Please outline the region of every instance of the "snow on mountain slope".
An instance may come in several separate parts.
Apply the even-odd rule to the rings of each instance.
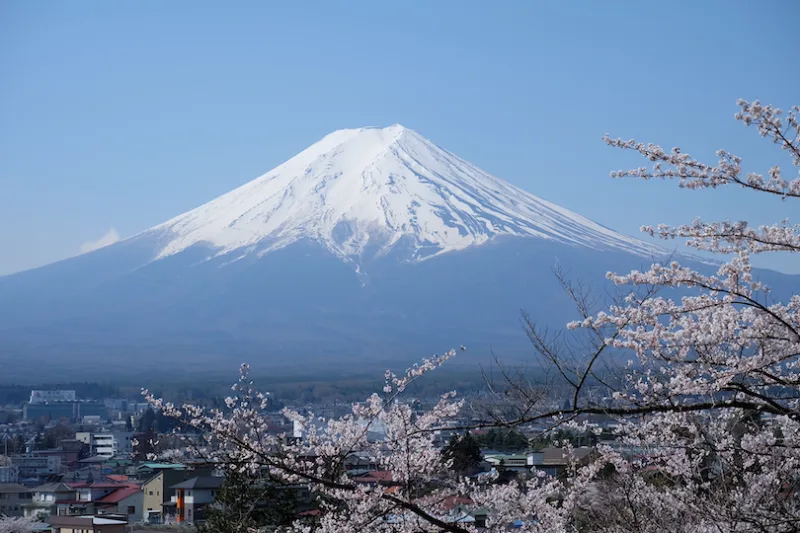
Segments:
[[[332,133],[268,173],[208,203],[144,232],[160,234],[163,246],[156,255],[160,258],[175,254],[199,242],[215,247],[216,255],[229,254],[232,261],[251,253],[264,254],[306,238],[316,241],[341,258],[356,262],[368,250],[379,255],[387,252],[402,239],[410,244],[409,260],[418,260],[480,244],[502,235],[548,239],[600,249],[615,248],[638,254],[651,254],[658,248],[615,232],[563,208],[539,198],[485,172],[399,124],[384,128],[344,129]]]

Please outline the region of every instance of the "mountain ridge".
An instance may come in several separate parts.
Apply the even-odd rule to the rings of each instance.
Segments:
[[[336,130],[272,170],[231,191],[139,234],[158,236],[166,244],[157,252],[156,260],[177,253],[193,245],[205,244],[215,251],[211,256],[228,255],[235,261],[251,253],[263,255],[306,237],[317,241],[343,260],[359,263],[367,250],[381,257],[402,239],[411,240],[407,260],[422,260],[451,251],[482,244],[499,235],[561,240],[582,246],[620,248],[640,255],[663,251],[656,246],[616,232],[514,186],[443,149],[412,130],[397,124],[385,128],[375,127]]]

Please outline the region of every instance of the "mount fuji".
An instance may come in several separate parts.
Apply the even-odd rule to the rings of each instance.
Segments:
[[[614,231],[520,189],[480,169],[404,127],[348,129],[332,133],[266,174],[201,206],[113,245],[44,267],[0,278],[0,360],[9,376],[26,377],[37,364],[56,372],[83,376],[106,373],[110,367],[130,373],[149,373],[155,366],[187,373],[212,372],[247,360],[275,371],[296,368],[336,371],[408,361],[465,343],[473,354],[525,355],[527,342],[518,320],[522,307],[535,319],[559,327],[573,317],[571,306],[556,284],[551,268],[557,263],[574,279],[602,284],[606,271],[646,267],[669,251]],[[765,271],[765,281],[788,277]]]
[[[498,236],[534,237],[597,248],[614,248],[635,252],[651,252],[654,248],[612,231],[500,180],[437,146],[415,132],[397,124],[386,128],[346,129],[332,133],[277,168],[243,186],[204,205],[144,232],[164,237],[157,259],[181,252],[198,243],[210,244],[216,255],[230,255],[233,261],[252,253],[263,255],[305,239],[311,239],[339,258],[357,264],[365,259],[365,254],[382,257],[403,241],[409,261],[420,260],[486,243]]]

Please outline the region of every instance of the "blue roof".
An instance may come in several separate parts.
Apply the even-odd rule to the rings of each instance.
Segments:
[[[151,463],[144,463],[139,466],[144,467],[152,469],[185,469],[185,465],[177,463],[176,464],[162,463]]]

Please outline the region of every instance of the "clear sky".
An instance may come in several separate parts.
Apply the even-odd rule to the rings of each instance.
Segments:
[[[694,217],[744,219],[760,224],[788,217],[800,221],[798,205],[737,191],[690,192],[669,184],[611,180],[608,171],[641,163],[602,144],[602,134],[635,137],[710,158],[722,146],[742,155],[749,170],[765,170],[778,162],[789,170],[790,162],[782,153],[733,120],[736,98],[759,99],[785,108],[800,103],[799,2],[793,0],[755,1],[502,1],[309,2],[105,1],[58,2],[7,0],[0,2],[0,275],[78,254],[95,240],[127,237],[201,204],[264,173],[336,128],[402,123],[471,162],[531,192],[620,231],[637,236],[640,224],[690,222]],[[778,257],[765,263],[773,268],[800,273],[797,257]]]

